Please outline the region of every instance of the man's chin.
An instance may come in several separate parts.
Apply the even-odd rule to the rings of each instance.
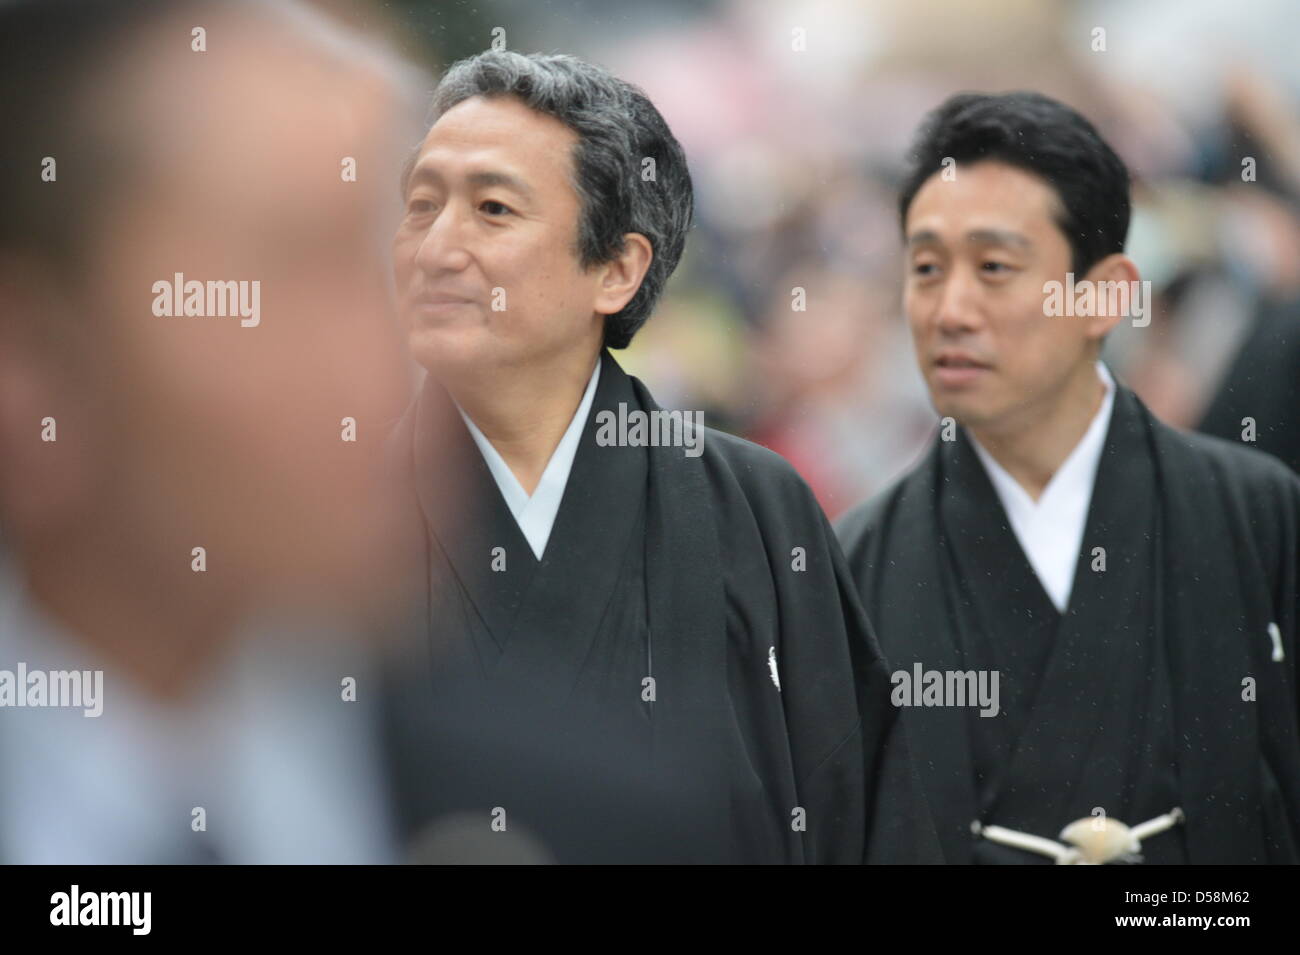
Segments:
[[[956,398],[950,395],[939,396],[931,393],[931,402],[940,418],[950,418],[963,427],[981,427],[990,417],[987,411],[976,400]]]
[[[413,327],[408,337],[409,350],[413,359],[431,373],[453,377],[484,367],[491,359],[490,349],[486,347],[481,330],[476,329],[420,326]]]

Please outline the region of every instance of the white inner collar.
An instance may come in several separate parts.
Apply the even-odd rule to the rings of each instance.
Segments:
[[[1115,382],[1108,369],[1099,361],[1095,367],[1105,389],[1103,400],[1083,437],[1048,481],[1037,501],[994,458],[968,430],[972,443],[1000,500],[1009,522],[1039,579],[1058,610],[1064,612],[1068,604],[1095,480],[1113,408]]]
[[[553,528],[594,397],[602,364],[598,357],[582,398],[563,436],[553,452],[533,494],[529,495],[491,442],[457,403],[457,408],[492,475],[511,513],[537,559],[541,559]]]

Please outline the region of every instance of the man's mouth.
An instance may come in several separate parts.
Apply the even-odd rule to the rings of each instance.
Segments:
[[[947,351],[938,354],[934,360],[936,381],[943,386],[952,387],[959,387],[971,384],[991,367],[965,352]]]
[[[934,364],[944,368],[988,368],[986,364],[977,360],[968,354],[960,352],[946,352],[938,354]]]
[[[416,317],[429,321],[439,322],[463,312],[476,304],[475,300],[461,295],[440,292],[416,296],[410,300],[410,308]]]
[[[465,297],[443,294],[416,297],[413,301],[414,307],[421,307],[455,305],[472,304],[473,300]]]

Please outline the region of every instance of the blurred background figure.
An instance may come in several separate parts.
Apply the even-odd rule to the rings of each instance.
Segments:
[[[0,669],[11,675],[0,719],[0,857],[10,862],[363,861],[389,857],[385,799],[370,723],[367,651],[347,635],[376,625],[403,600],[393,585],[400,517],[382,486],[377,447],[407,398],[407,375],[391,322],[384,255],[396,201],[391,178],[405,147],[404,70],[361,38],[310,9],[277,3],[53,1],[0,6],[4,100],[0,111],[0,477]],[[35,672],[103,673],[95,709],[40,707]]]
[[[907,350],[897,293],[902,272],[893,197],[910,133],[926,111],[957,90],[1034,89],[1064,101],[1089,116],[1135,174],[1135,208],[1129,248],[1158,300],[1150,326],[1113,335],[1104,358],[1160,417],[1181,427],[1205,426],[1240,441],[1243,416],[1257,419],[1257,446],[1284,456],[1298,445],[1295,383],[1300,373],[1300,63],[1294,55],[1300,10],[1288,0],[1164,0],[1136,5],[1106,0],[1003,0],[975,5],[954,0],[682,0],[652,4],[621,0],[537,4],[516,0],[437,6],[406,0],[390,7],[411,23],[399,38],[410,55],[440,64],[487,47],[497,31],[511,50],[560,50],[597,61],[643,88],[679,134],[697,184],[697,224],[656,319],[619,359],[630,373],[656,382],[665,407],[706,408],[706,421],[769,445],[794,462],[832,517],[892,481],[914,461],[936,421]],[[1231,396],[1222,414],[1211,410],[1221,392]]]

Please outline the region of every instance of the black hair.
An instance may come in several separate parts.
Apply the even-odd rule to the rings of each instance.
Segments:
[[[959,165],[985,161],[1002,162],[1038,176],[1054,190],[1059,200],[1056,222],[1071,246],[1074,272],[1084,274],[1099,260],[1124,249],[1130,218],[1130,174],[1122,161],[1087,119],[1070,107],[1040,93],[1023,91],[998,94],[964,93],[954,95],[926,116],[912,147],[908,172],[899,195],[900,222],[905,226],[908,210],[920,187],[950,159]]]

